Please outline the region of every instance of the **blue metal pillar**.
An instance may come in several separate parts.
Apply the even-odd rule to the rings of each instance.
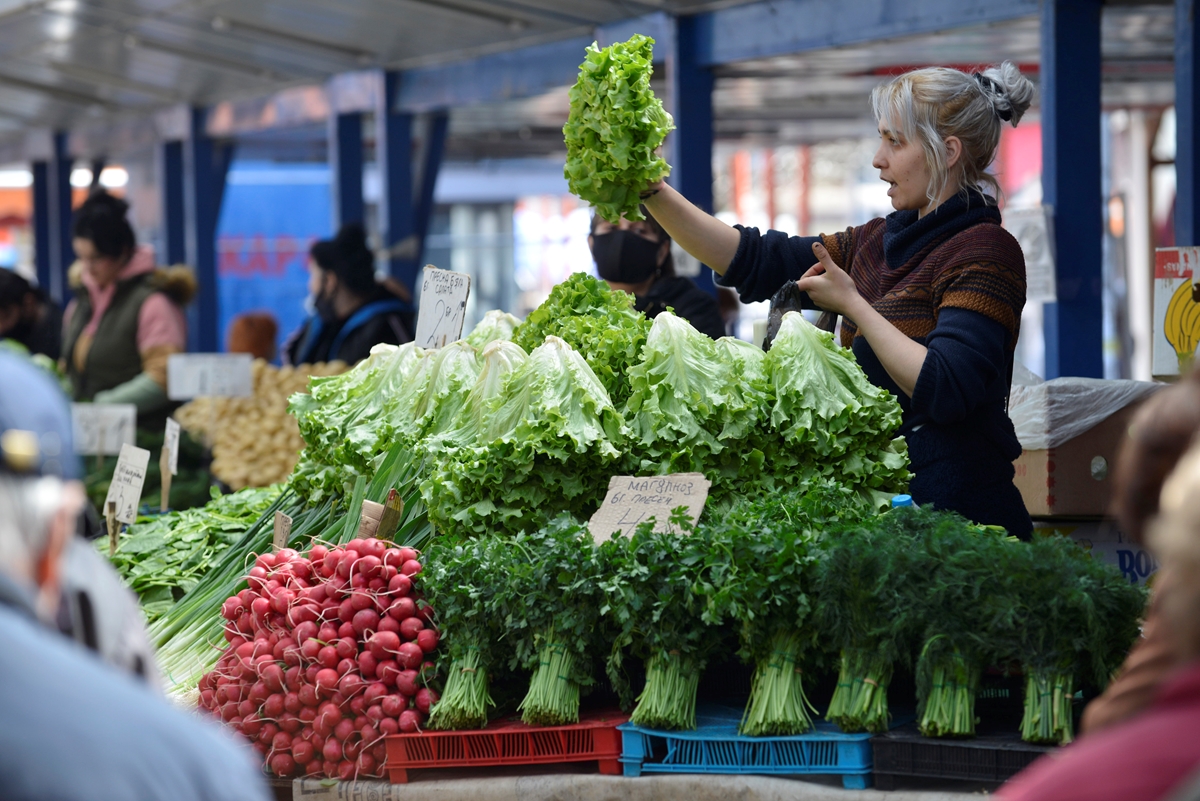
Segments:
[[[444,153],[446,136],[448,131],[449,116],[446,111],[433,112],[428,121],[421,171],[421,178],[414,208],[414,228],[421,247],[416,256],[417,270],[421,267],[420,263],[424,248],[424,243],[428,233],[434,202],[434,192]]]
[[[49,164],[43,160],[32,163],[32,221],[34,244],[34,258],[38,285],[49,294],[52,274],[50,240]]]
[[[187,260],[185,200],[184,181],[184,144],[177,140],[159,144],[159,167],[161,179],[162,241],[159,260],[167,264],[181,264]]]
[[[49,263],[50,267],[46,291],[55,302],[65,305],[71,295],[67,282],[67,272],[75,257],[72,242],[72,190],[70,179],[73,161],[68,152],[68,135],[64,132],[56,132],[53,136],[53,154],[48,164],[47,179]]]
[[[381,182],[379,209],[379,224],[382,242],[388,254],[388,272],[410,289],[414,288],[416,276],[415,258],[407,254],[416,248],[413,194],[412,139],[413,114],[392,112],[400,83],[400,72],[384,72],[384,89],[376,117],[376,156]]]
[[[1101,193],[1101,68],[1100,35],[1101,0],[1043,0],[1041,22],[1040,100],[1043,144],[1043,200],[1053,211],[1053,231],[1058,303],[1046,304],[1044,312],[1046,378],[1065,376],[1103,378],[1102,284],[1103,199]]]
[[[677,19],[674,50],[668,63],[668,78],[673,84],[673,110],[676,129],[671,135],[673,139],[671,151],[674,160],[669,181],[678,191],[699,208],[709,213],[713,213],[713,96],[714,77],[711,69],[701,66],[699,60],[703,39],[701,16],[684,16]],[[707,292],[715,294],[716,288],[712,281],[712,269],[703,264],[695,283]]]
[[[1200,189],[1200,156],[1197,152],[1196,136],[1200,129],[1200,64],[1196,61],[1200,53],[1198,29],[1200,22],[1196,17],[1195,0],[1175,0],[1176,23],[1175,34],[1175,53],[1176,171],[1175,242],[1181,246],[1195,246],[1200,234],[1200,199],[1196,196]]]
[[[214,352],[219,350],[216,230],[228,169],[232,156],[232,145],[215,143],[206,132],[206,109],[193,107],[190,111],[189,137],[183,144],[185,231],[187,261],[195,272],[199,289],[196,301],[188,309],[189,351]]]
[[[331,172],[333,226],[334,230],[347,223],[365,223],[365,208],[363,194],[363,142],[361,113],[336,113],[329,116],[328,155]]]

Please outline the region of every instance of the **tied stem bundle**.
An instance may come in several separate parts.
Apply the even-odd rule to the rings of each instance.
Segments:
[[[887,692],[893,669],[893,663],[876,653],[855,649],[844,649],[841,656],[837,686],[825,718],[846,732],[862,732],[881,733],[887,731],[890,719],[887,697]]]
[[[646,683],[631,717],[632,722],[638,725],[656,729],[673,730],[695,729],[696,725],[696,700],[702,666],[691,658],[673,652],[652,656],[646,663]]]
[[[929,666],[931,681],[919,724],[921,734],[931,737],[974,737],[976,720],[974,712],[975,698],[981,672],[978,666],[971,662],[956,648],[933,657]],[[926,647],[926,653],[933,644],[932,640]]]
[[[469,646],[452,663],[443,695],[430,712],[429,728],[441,730],[453,730],[485,727],[487,720],[487,711],[494,703],[489,693],[488,676],[478,647]]]
[[[579,722],[580,685],[571,678],[576,668],[577,657],[562,644],[551,642],[541,650],[538,665],[531,679],[529,689],[518,709],[523,713],[522,720],[529,725],[552,726]]]
[[[1074,682],[1071,674],[1053,671],[1027,669],[1024,711],[1021,728],[1023,740],[1031,743],[1065,745],[1073,741],[1073,720],[1071,703]]]
[[[780,735],[793,735],[805,733],[813,727],[810,712],[816,712],[805,696],[801,670],[797,663],[802,647],[801,639],[795,631],[777,632],[772,638],[770,655],[756,664],[750,699],[739,727],[741,734],[749,736]]]

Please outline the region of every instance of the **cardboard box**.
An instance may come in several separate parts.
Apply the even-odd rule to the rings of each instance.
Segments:
[[[1175,247],[1156,249],[1153,291],[1152,343],[1152,373],[1157,378],[1170,378],[1180,375],[1180,366],[1190,363],[1200,334],[1200,262],[1200,247]]]
[[[1038,532],[1053,531],[1069,537],[1083,547],[1091,551],[1094,557],[1118,570],[1130,583],[1142,585],[1150,584],[1159,567],[1152,553],[1142,546],[1125,538],[1113,521],[1104,520],[1078,523],[1055,523],[1044,521],[1035,522],[1035,528]]]
[[[1057,447],[1041,450],[1026,451],[1014,462],[1015,474],[1014,481],[1031,516],[1099,517],[1107,514],[1112,491],[1112,474],[1118,452],[1136,408],[1141,404],[1134,403],[1118,411],[1091,429]]]

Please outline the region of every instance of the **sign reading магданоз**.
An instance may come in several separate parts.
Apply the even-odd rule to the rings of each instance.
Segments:
[[[656,531],[669,530],[669,522],[672,510],[684,506],[692,523],[696,522],[703,511],[711,484],[701,473],[683,473],[663,476],[642,477],[616,476],[611,479],[605,499],[589,522],[589,529],[597,542],[608,541],[617,530],[628,536],[641,522],[654,518]]]

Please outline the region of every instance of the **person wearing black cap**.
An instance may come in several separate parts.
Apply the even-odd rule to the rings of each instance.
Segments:
[[[264,801],[270,796],[250,749],[213,724],[195,718],[154,694],[146,685],[51,630],[59,602],[63,556],[85,497],[77,481],[80,467],[72,449],[71,417],[66,401],[49,376],[21,355],[0,352],[0,642],[0,767],[4,799],[92,799],[96,801],[141,798],[169,798],[178,801]]]
[[[337,360],[353,364],[367,357],[375,344],[401,344],[411,340],[411,316],[402,301],[376,282],[374,254],[368,246],[365,229],[358,223],[343,225],[333,240],[317,241],[310,250],[310,296],[313,300],[314,312],[284,346],[286,361],[293,365]]]
[[[702,290],[690,279],[675,273],[670,236],[643,207],[644,221],[630,221],[623,218],[615,225],[597,215],[593,217],[588,240],[599,275],[613,289],[634,294],[636,309],[652,319],[669,308],[699,331],[715,339],[726,335],[725,324],[715,296]]]

